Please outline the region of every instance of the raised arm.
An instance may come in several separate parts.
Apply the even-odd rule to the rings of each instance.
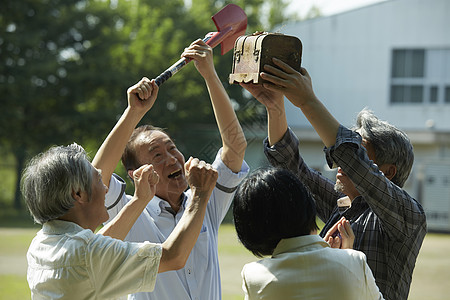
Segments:
[[[192,192],[191,196],[192,198],[188,200],[186,209],[177,225],[167,239],[162,245],[162,255],[158,272],[163,272],[183,268],[187,260],[192,249],[195,244],[200,233],[204,218],[207,204],[218,177],[218,173],[211,165],[192,157],[185,163],[185,173]]]
[[[261,73],[261,77],[272,83],[265,83],[263,86],[272,91],[283,93],[294,105],[300,108],[305,116],[314,128],[327,148],[335,144],[338,130],[340,124],[331,114],[315,95],[312,86],[311,79],[307,71],[303,67],[299,73],[288,65],[280,60],[274,58],[273,61],[279,68],[268,65],[264,66],[265,72]]]
[[[102,170],[102,177],[103,183],[107,186],[109,186],[110,179],[120,159],[131,134],[136,126],[145,114],[153,105],[157,97],[158,91],[158,87],[154,81],[144,77],[136,84],[131,87],[127,90],[128,105],[121,117],[100,147],[93,160],[92,164],[98,169]]]
[[[261,103],[266,107],[267,114],[268,120],[268,138],[269,146],[273,145],[280,141],[286,132],[288,127],[286,117],[284,103],[284,97],[282,93],[274,90],[270,90],[261,85],[240,83],[240,85],[248,91]]]
[[[217,124],[221,135],[223,149],[221,157],[226,166],[236,173],[240,171],[244,157],[247,145],[245,137],[242,129],[237,118],[228,95],[223,86],[215,70],[213,60],[213,52],[210,46],[209,46],[201,40],[196,40],[183,52],[182,56],[187,58],[194,59],[196,68],[205,80],[211,100],[212,105]]]
[[[278,68],[266,65],[261,77],[271,83],[263,84],[269,90],[281,92],[296,106],[300,108],[321,138],[327,149],[333,147],[332,155],[330,150],[331,160],[343,169],[346,174],[383,224],[388,234],[397,238],[409,237],[418,226],[423,226],[425,221],[423,211],[419,204],[402,189],[391,182],[367,156],[366,150],[361,147],[361,142],[354,140],[353,145],[349,145],[350,134],[338,134],[339,130],[349,130],[342,127],[339,123],[316,97],[313,90],[310,76],[304,67],[298,72],[279,60],[273,59]],[[351,152],[357,152],[353,155],[347,155]]]

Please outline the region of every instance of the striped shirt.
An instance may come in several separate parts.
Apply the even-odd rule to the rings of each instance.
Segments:
[[[365,150],[361,145],[362,138],[359,134],[346,128],[341,125],[338,132],[335,145],[324,149],[329,166],[339,166],[352,181],[361,195],[355,198],[352,202],[351,207],[340,213],[336,201],[346,195],[334,191],[334,183],[316,171],[308,167],[299,154],[299,141],[290,128],[278,143],[270,147],[267,138],[264,142],[264,151],[269,161],[273,166],[286,168],[295,173],[309,189],[315,199],[319,218],[326,223],[320,235],[323,236],[343,215],[349,220],[355,235],[354,249],[364,252],[377,284],[385,299],[392,300],[407,299],[417,256],[426,233],[426,219],[422,206],[404,190],[387,179],[374,163],[369,159]]]

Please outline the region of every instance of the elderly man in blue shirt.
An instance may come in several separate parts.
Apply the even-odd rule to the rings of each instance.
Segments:
[[[154,292],[131,294],[128,299],[193,299],[202,300],[221,299],[221,288],[218,255],[218,229],[230,206],[235,189],[248,172],[249,168],[244,160],[246,145],[245,137],[233,109],[229,98],[214,68],[212,49],[201,40],[197,40],[188,47],[182,55],[193,60],[197,69],[205,80],[222,140],[222,144],[212,165],[218,172],[217,182],[210,198],[200,234],[184,268],[180,270],[168,272],[158,275]],[[156,196],[152,199],[131,229],[125,240],[136,242],[149,241],[159,243],[165,241],[188,209],[189,197],[196,190],[190,189],[186,191],[187,185],[183,169],[184,157],[170,137],[159,128],[148,125],[144,125],[134,129],[140,120],[126,112],[107,138],[94,159],[93,164],[103,170],[103,181],[110,189],[105,199],[112,219],[131,198],[123,192],[125,183],[112,173],[121,157],[124,165],[129,174],[145,163],[151,163],[161,179],[156,186]],[[142,95],[146,93],[144,88]]]

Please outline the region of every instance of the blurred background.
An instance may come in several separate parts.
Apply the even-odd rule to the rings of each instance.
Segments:
[[[127,105],[125,90],[145,76],[153,79],[177,60],[185,47],[208,32],[217,31],[210,17],[230,2],[244,9],[248,17],[247,35],[256,31],[278,32],[299,37],[303,44],[302,65],[308,69],[317,95],[343,125],[352,126],[358,112],[366,106],[377,115],[407,132],[414,146],[416,155],[412,173],[405,187],[408,192],[421,202],[426,211],[429,230],[415,270],[411,298],[444,299],[450,289],[442,280],[450,278],[450,260],[445,251],[449,246],[450,222],[450,91],[450,0],[258,0],[225,1],[213,0],[122,0],[65,1],[61,0],[3,0],[0,6],[0,172],[0,269],[0,299],[26,299],[29,295],[25,278],[26,269],[25,252],[37,229],[27,212],[20,194],[20,177],[23,167],[30,158],[54,145],[77,143],[83,145],[92,157]],[[211,162],[221,143],[205,84],[191,63],[161,86],[157,102],[141,122],[166,128],[185,157],[194,156]],[[265,108],[236,85],[228,85],[232,64],[232,50],[222,57],[217,47],[214,58],[217,72],[230,96],[248,142],[246,160],[253,169],[267,165],[262,149],[262,141],[267,135]],[[245,260],[254,260],[236,241],[229,214],[225,221],[221,249],[224,290],[224,299],[240,299],[240,270]],[[286,102],[288,123],[301,140],[301,151],[309,165],[333,179],[336,172],[326,167],[320,139],[298,109]],[[123,168],[118,164],[116,172],[126,178]],[[132,193],[132,187],[129,183],[127,192]]]

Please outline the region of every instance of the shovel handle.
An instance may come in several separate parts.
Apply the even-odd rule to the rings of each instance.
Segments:
[[[159,86],[172,76],[172,74],[170,70],[166,70],[158,76],[155,80],[156,84]]]
[[[171,77],[174,75],[190,61],[191,60],[189,60],[185,58],[182,58],[179,60],[171,66],[158,76],[155,80],[156,84],[159,86],[169,79]]]
[[[185,65],[191,61],[191,59],[183,58],[179,60],[171,66],[158,76],[155,80],[156,84],[159,86],[162,84],[184,67]],[[205,43],[209,44],[208,41],[214,36],[215,32],[211,32],[206,35],[203,40]]]

